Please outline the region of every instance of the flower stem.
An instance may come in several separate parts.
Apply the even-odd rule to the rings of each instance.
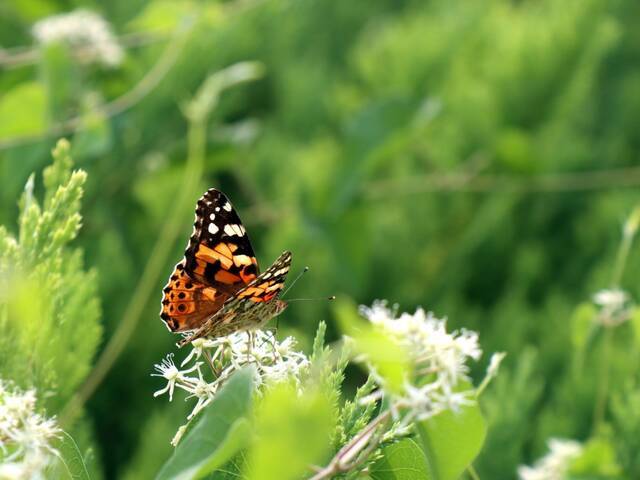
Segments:
[[[480,480],[480,478],[473,465],[469,465],[467,468],[467,472],[472,480]]]
[[[613,337],[613,328],[609,327],[604,327],[603,338],[603,349],[601,361],[601,367],[598,381],[598,385],[595,404],[594,403],[593,424],[593,430],[595,434],[604,420],[604,418],[607,402],[610,373],[610,362]]]
[[[612,287],[615,288],[619,286],[623,276],[624,270],[633,240],[634,234],[636,232],[629,232],[626,228],[617,254],[612,275]]]
[[[603,349],[602,353],[600,374],[598,380],[598,387],[594,406],[593,421],[593,430],[597,431],[604,419],[607,403],[609,385],[612,343],[613,343],[613,327],[609,327],[605,326],[603,336]],[[611,287],[614,289],[619,288],[632,244],[640,222],[640,207],[636,207],[625,223],[623,230],[622,240],[618,250],[611,280]]]
[[[390,416],[390,411],[386,411],[374,419],[346,444],[338,452],[329,463],[326,467],[320,469],[310,480],[322,480],[331,478],[337,474],[349,471],[361,464],[376,447],[379,443],[381,436],[374,436],[375,432],[378,426],[386,423]]]

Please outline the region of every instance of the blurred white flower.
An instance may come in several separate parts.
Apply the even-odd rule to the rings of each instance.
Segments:
[[[504,352],[496,352],[491,356],[489,365],[487,369],[487,374],[485,375],[489,378],[495,378],[498,373],[500,365],[507,354]]]
[[[169,354],[161,363],[154,366],[157,372],[151,375],[165,378],[167,382],[166,386],[155,392],[154,397],[168,392],[170,402],[176,387],[190,393],[187,397],[197,399],[196,404],[187,418],[189,421],[199,414],[215,397],[218,390],[234,372],[247,365],[254,365],[257,372],[255,380],[259,387],[283,381],[292,381],[299,386],[302,377],[309,371],[310,361],[304,353],[295,350],[295,341],[291,336],[278,343],[273,332],[268,331],[255,330],[250,343],[246,332],[237,332],[228,336],[211,339],[197,339],[191,345],[192,349],[178,369],[173,360],[173,354]],[[172,444],[177,445],[188,426],[183,424],[175,435]],[[201,367],[207,363],[211,370],[211,375],[204,375]]]
[[[599,322],[605,326],[616,326],[628,320],[631,316],[630,301],[630,297],[628,293],[620,289],[604,289],[593,295],[593,302],[600,307],[598,318]]]
[[[77,10],[69,13],[55,15],[43,19],[35,23],[32,28],[32,34],[39,43],[44,45],[57,42],[65,43],[72,47],[80,60],[85,63],[99,63],[108,67],[115,67],[120,65],[124,56],[124,52],[113,33],[108,22],[99,15],[88,10]]]
[[[572,440],[558,439],[550,439],[548,443],[550,452],[537,461],[533,467],[525,466],[518,467],[518,475],[520,480],[564,480],[572,461],[578,457],[582,451],[582,445],[578,442]]]
[[[383,331],[407,353],[411,364],[402,392],[385,391],[384,393],[390,400],[390,407],[395,418],[400,419],[400,430],[414,420],[425,420],[445,410],[458,411],[462,406],[473,404],[475,400],[475,391],[461,383],[469,380],[468,375],[469,369],[467,362],[471,359],[476,360],[481,356],[482,352],[479,346],[477,333],[466,330],[446,332],[446,320],[439,319],[419,308],[414,314],[403,313],[398,316],[395,308],[388,308],[386,302],[376,301],[371,307],[361,306],[361,313],[375,326]],[[384,378],[376,378],[381,388],[385,390]],[[377,377],[377,373],[372,368],[372,374]]]
[[[34,390],[22,391],[0,380],[0,479],[44,479],[44,471],[58,453],[56,449],[51,446],[51,441],[59,435],[61,431],[54,420],[46,418],[36,412],[36,396]]]

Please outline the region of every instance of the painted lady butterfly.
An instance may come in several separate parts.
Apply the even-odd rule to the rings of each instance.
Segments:
[[[211,188],[197,201],[194,228],[182,261],[177,264],[164,289],[160,316],[172,332],[193,332],[177,344],[181,347],[200,337],[220,337],[234,332],[259,328],[286,308],[287,303],[279,299],[291,262],[291,253],[286,251],[263,273],[259,274],[257,260],[248,237],[239,217],[226,196],[218,190]]]

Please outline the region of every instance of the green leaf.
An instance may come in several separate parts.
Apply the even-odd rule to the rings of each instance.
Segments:
[[[376,462],[371,469],[370,475],[373,480],[421,480],[428,478],[429,472],[427,465],[427,461],[424,453],[415,440],[408,438],[386,447],[382,451],[383,457]]]
[[[446,411],[416,425],[421,441],[423,450],[426,456],[429,474],[426,478],[430,480],[456,480],[472,462],[480,451],[485,440],[487,428],[478,405],[464,407],[458,412]]]
[[[612,444],[606,438],[593,438],[586,443],[582,452],[578,458],[571,462],[570,473],[570,478],[587,478],[584,476],[591,476],[601,478],[614,478],[622,473],[620,468],[616,461],[616,452]]]
[[[160,480],[165,479],[178,479],[183,480],[200,478],[216,469],[227,461],[244,446],[248,436],[248,428],[245,416],[249,411],[251,404],[254,370],[250,369],[245,369],[233,375],[202,414],[200,419],[179,444],[171,457],[163,467],[156,478]]]
[[[52,478],[67,478],[75,480],[90,480],[90,478],[84,459],[73,437],[67,433],[63,431],[63,434],[54,446],[58,451],[61,465],[56,467],[56,472],[49,472]]]
[[[0,100],[0,139],[14,136],[31,135],[40,133],[44,131],[46,126],[46,95],[43,87],[39,83],[33,82],[25,82],[5,93]]]
[[[218,447],[207,459],[205,464],[197,471],[196,478],[201,478],[219,468],[229,461],[232,457],[248,444],[251,433],[251,423],[245,418],[239,418],[231,425],[225,438]]]
[[[310,473],[309,465],[322,463],[331,447],[330,437],[333,430],[335,421],[330,400],[323,392],[316,390],[307,390],[300,396],[295,385],[281,383],[267,391],[256,413],[256,441],[249,452],[247,478],[251,480],[289,480],[298,479]]]
[[[342,298],[334,301],[334,311],[343,333],[355,340],[355,347],[358,352],[364,354],[375,368],[378,373],[385,379],[389,388],[396,391],[401,390],[404,383],[405,373],[408,369],[409,361],[403,349],[393,341],[382,331],[363,319],[358,313],[356,306],[352,301]]]

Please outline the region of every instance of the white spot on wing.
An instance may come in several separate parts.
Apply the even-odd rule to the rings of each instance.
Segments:
[[[208,231],[212,234],[214,234],[218,232],[219,228],[213,223],[210,223],[208,227]]]
[[[218,206],[216,206],[215,209],[216,212],[219,212],[220,211],[220,207]]]
[[[266,291],[269,292],[280,289],[283,287],[283,283],[277,283],[267,287]]]
[[[229,204],[228,200],[222,208],[227,211],[231,211],[232,208],[230,202]]]
[[[251,264],[251,260],[249,256],[245,255],[235,255],[233,258],[234,262],[238,267],[242,265],[249,265]]]
[[[240,237],[244,235],[243,229],[242,226],[235,224],[226,224],[224,228],[224,232],[229,236],[238,236]]]
[[[215,219],[215,214],[213,213],[211,213],[209,217],[211,221],[214,221]]]

